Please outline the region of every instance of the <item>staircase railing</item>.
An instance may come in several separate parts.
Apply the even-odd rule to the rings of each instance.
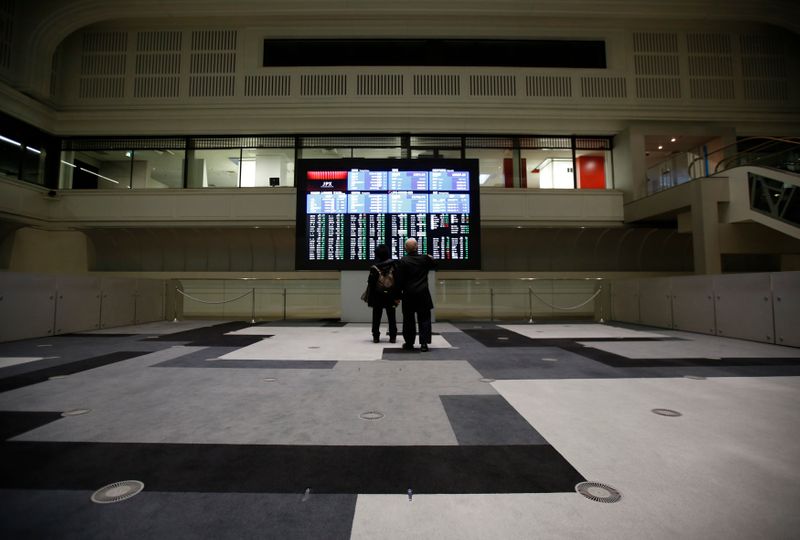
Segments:
[[[664,190],[694,179],[715,175],[732,168],[744,165],[754,165],[775,168],[800,174],[800,138],[792,137],[747,137],[709,152],[704,146],[681,154],[675,154],[648,169],[648,194]],[[679,175],[673,170],[680,161],[680,156],[685,156],[682,163],[689,165],[681,165]],[[649,177],[654,175],[653,171],[658,172],[656,181]],[[663,177],[669,172],[668,178]],[[716,162],[712,169],[711,164]]]

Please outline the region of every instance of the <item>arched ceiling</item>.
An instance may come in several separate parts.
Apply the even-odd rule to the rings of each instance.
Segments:
[[[644,20],[733,21],[771,24],[800,34],[800,3],[793,0],[444,0],[113,0],[17,0],[14,32],[16,50],[28,52],[21,63],[18,84],[21,89],[35,95],[47,95],[53,52],[65,37],[85,26],[113,21],[146,20],[156,25],[185,23],[189,21],[247,26],[280,22],[290,35],[293,30],[346,24],[347,28],[363,30],[363,36],[378,26],[395,28],[397,32],[411,32],[415,24],[424,21],[429,29],[431,23],[439,25],[445,34],[463,27],[472,27],[477,22],[486,27],[530,24],[539,26],[546,19],[580,20],[584,26],[594,20],[607,24],[614,21]]]

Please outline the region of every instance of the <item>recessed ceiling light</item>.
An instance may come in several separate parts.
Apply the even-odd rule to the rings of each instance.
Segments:
[[[660,144],[658,147],[658,150],[662,150],[663,148],[662,144],[661,146]]]
[[[674,137],[673,136],[670,140],[670,142],[676,142],[676,138]]]

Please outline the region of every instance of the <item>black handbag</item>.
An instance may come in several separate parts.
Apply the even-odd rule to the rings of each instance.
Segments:
[[[369,284],[368,284],[365,290],[362,294],[360,298],[361,298],[361,300],[367,303],[369,302],[370,291],[370,287]]]

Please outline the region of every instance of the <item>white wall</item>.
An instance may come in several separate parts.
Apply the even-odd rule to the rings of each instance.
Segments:
[[[734,274],[706,276],[689,276],[617,280],[611,283],[611,320],[626,322],[763,342],[800,347],[800,334],[796,331],[800,323],[800,272],[782,272],[776,273]]]
[[[0,277],[0,342],[122,326],[164,319],[164,282],[160,280],[149,280],[129,278],[113,278],[88,275],[75,275],[1,272]]]

